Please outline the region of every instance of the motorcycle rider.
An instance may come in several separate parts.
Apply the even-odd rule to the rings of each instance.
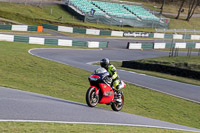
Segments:
[[[107,58],[105,58],[101,60],[100,63],[101,67],[105,68],[109,73],[111,75],[109,76],[112,80],[111,86],[117,91],[119,91],[120,87],[119,85],[121,81],[120,80],[118,75],[117,72],[116,68],[111,64],[110,63],[109,59]]]

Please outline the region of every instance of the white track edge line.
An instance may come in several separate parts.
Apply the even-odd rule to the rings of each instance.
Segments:
[[[198,101],[193,100],[179,96],[172,94],[162,91],[157,90],[152,88],[141,85],[127,81],[125,81],[131,84],[135,84],[134,85],[146,88],[152,90],[163,93],[169,95],[179,98],[189,101],[200,104],[200,102]],[[34,48],[36,49],[31,49],[27,52],[34,56],[45,59],[52,61],[55,61],[50,59],[43,57],[41,57],[37,55],[32,54],[31,52],[32,50],[43,49],[47,49],[45,48]],[[98,61],[91,61],[93,62],[89,62],[85,64],[92,65],[94,63],[100,62]],[[156,78],[170,81],[177,82],[177,81],[170,80],[162,78],[156,77],[153,78]],[[117,61],[122,61],[120,60],[114,60]],[[60,62],[58,63],[65,64],[61,62]],[[149,75],[143,75],[145,76],[149,76]],[[53,49],[51,48],[46,48],[49,49]],[[70,64],[66,64],[64,65],[68,65]],[[126,70],[121,70],[124,71]],[[151,77],[152,77],[154,76],[150,76]],[[56,47],[55,49],[57,49]],[[61,47],[60,49],[62,49]],[[82,50],[81,48],[80,50]],[[180,83],[179,81],[178,83]]]
[[[37,120],[15,120],[9,119],[11,120],[7,119],[9,120],[1,120],[0,118],[0,122],[24,122],[39,123],[53,123],[68,124],[83,124],[87,125],[85,124],[92,125],[103,125],[118,126],[124,126],[135,127],[139,127],[154,128],[163,129],[176,130],[185,131],[196,132],[200,132],[200,131],[198,131],[187,129],[174,128],[166,127],[158,126],[144,125],[134,124],[130,124],[114,123],[106,123],[90,122],[76,122],[60,121],[53,121]]]
[[[200,103],[200,102],[189,99],[175,95],[165,92],[160,91],[147,87],[133,83],[126,81],[126,82],[137,85],[138,86],[139,86],[153,90],[159,92],[173,96],[177,97],[190,101],[198,103]],[[39,49],[41,48],[34,48],[36,49],[31,49],[27,52],[34,56],[36,56],[40,58],[43,58],[43,57],[38,56],[31,53],[31,50]],[[148,127],[153,127],[156,128],[154,126],[145,126]],[[89,63],[86,64],[92,65],[90,61]],[[129,126],[126,124],[122,124],[122,125],[126,126],[124,125]],[[50,60],[51,59],[45,58],[44,59]],[[59,62],[63,64],[65,63]],[[182,130],[184,131],[185,131],[187,130]],[[166,128],[169,129],[171,128]],[[44,47],[43,49],[45,49]],[[95,62],[94,60],[93,62]],[[96,62],[98,62],[97,60]],[[173,129],[172,127],[171,129]],[[183,129],[179,129],[181,130]],[[195,132],[197,132],[196,130]]]

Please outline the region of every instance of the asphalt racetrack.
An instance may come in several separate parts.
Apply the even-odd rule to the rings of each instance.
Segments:
[[[117,125],[136,126],[149,127],[160,128],[173,129],[191,131],[200,132],[200,129],[197,129],[179,125],[152,119],[131,114],[120,112],[116,112],[111,110],[99,108],[98,107],[92,108],[87,106],[87,105],[74,102],[56,98],[51,97],[34,93],[0,87],[0,121],[9,121],[32,122],[48,122],[65,123],[88,124],[96,124]]]
[[[90,65],[94,62],[96,62],[103,58],[107,57],[111,60],[134,60],[139,59],[157,57],[162,56],[166,56],[170,53],[161,51],[142,51],[112,48],[101,50],[93,50],[71,49],[33,49],[28,52],[39,57],[70,65],[76,67],[89,71],[93,71],[100,66]],[[132,72],[122,71],[124,70],[117,70],[122,80],[132,83],[158,91],[172,95],[190,100],[196,102],[200,103],[200,87],[164,79],[154,77],[136,73]],[[93,108],[88,110],[85,106],[81,106],[82,109],[80,118],[77,119],[86,119],[82,121],[98,123],[111,123],[136,125],[140,125],[154,127],[164,127],[170,128],[185,129],[185,127],[180,126],[155,120],[151,119],[130,114],[118,112],[118,113],[98,108]],[[92,113],[94,116],[97,112],[98,118],[92,120]],[[185,52],[181,52],[180,55],[185,55]],[[74,117],[73,113],[78,113],[72,111],[72,114]],[[199,131],[198,129],[194,129],[195,131]],[[116,115],[119,116],[116,120]],[[75,106],[80,106],[79,104]],[[91,112],[88,114],[86,113]]]
[[[74,102],[38,94],[0,87],[0,121],[13,121],[46,122],[71,123],[90,124],[124,125],[131,126],[137,126],[150,127],[172,129],[191,131],[200,132],[200,129],[196,129],[171,123],[126,113],[120,112],[115,112],[111,110],[94,107],[96,108],[91,108],[84,104]],[[97,50],[79,49],[33,49],[29,51],[30,54],[43,58],[76,67],[93,72],[98,66],[90,65],[94,62],[97,62],[103,58],[107,57],[111,60],[133,60],[146,58],[150,58],[162,56],[168,56],[168,52],[149,50],[151,51],[145,51],[129,50],[125,49],[125,43],[122,45],[123,40],[115,40],[112,42],[110,42],[110,47],[102,50],[96,49]],[[122,80],[141,86],[161,92],[165,93],[190,100],[195,102],[200,103],[200,87],[164,79],[154,77],[127,71],[117,70]],[[180,52],[179,55],[185,55],[188,53]]]
[[[80,68],[85,69],[83,70],[93,71],[99,67],[97,66],[89,65],[93,62],[96,62],[101,60],[103,58],[107,57],[111,60],[133,60],[163,56],[167,56],[169,52],[157,51],[140,51],[123,49],[119,49],[91,50],[87,50],[67,49],[34,49],[29,52],[34,55],[47,59],[66,64]],[[138,85],[144,87],[155,90],[186,99],[196,102],[200,103],[200,87],[198,86],[186,84],[169,80],[154,77],[136,73],[124,71],[122,70],[118,70],[118,72],[122,80]],[[185,55],[184,51],[183,53],[178,53],[184,55]]]
[[[96,107],[92,109],[85,104],[78,103],[71,101],[61,99],[39,94],[17,90],[3,87],[0,87],[0,121],[10,121],[33,122],[47,122],[68,123],[91,124],[121,125],[132,126],[136,126],[173,129],[189,131],[200,132],[200,129],[197,129],[162,121],[153,119],[131,114],[120,112],[115,112],[111,110]],[[89,50],[67,49],[35,49],[28,51],[32,54],[39,57],[69,65],[93,72],[98,66],[91,65],[91,63],[101,60],[103,58],[107,57],[111,60],[134,60],[146,58],[150,58],[162,56],[168,56],[169,52],[155,51],[143,51],[129,50],[125,49],[127,42],[138,42],[144,41],[149,42],[149,40],[131,40],[115,39],[106,39],[107,41],[110,41],[109,48],[101,50]],[[200,103],[200,87],[164,79],[154,77],[127,71],[117,70],[122,80],[141,86],[161,92],[179,97],[195,102]],[[57,37],[51,37],[47,36],[47,38],[59,38],[76,40],[87,41],[106,41],[105,39],[83,38],[66,37],[60,33],[56,33],[53,31],[48,31],[55,33]],[[13,2],[24,2],[24,0],[10,0]],[[187,53],[182,52],[178,55],[186,55]],[[8,1],[6,0],[0,0],[1,1]],[[50,2],[49,4],[55,4]],[[159,42],[164,40],[158,40]],[[26,35],[29,36],[34,36],[32,35]]]

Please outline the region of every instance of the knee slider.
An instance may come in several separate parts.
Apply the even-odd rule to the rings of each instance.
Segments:
[[[119,85],[117,85],[116,88],[118,91],[120,89]]]

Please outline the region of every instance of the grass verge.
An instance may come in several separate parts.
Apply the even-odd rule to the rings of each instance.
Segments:
[[[155,30],[150,28],[138,28],[122,27],[106,25],[101,24],[89,23],[84,23],[75,18],[74,16],[66,11],[66,7],[65,6],[55,5],[45,5],[41,7],[39,6],[34,6],[19,4],[10,3],[4,2],[0,2],[0,6],[2,7],[0,10],[0,17],[8,19],[17,21],[23,23],[31,25],[40,25],[44,23],[48,23],[58,25],[63,25],[76,27],[93,28],[101,29],[114,30],[136,31],[142,31],[151,32],[155,32]]]
[[[109,133],[107,132],[114,133],[118,132],[121,133],[125,133],[129,132],[136,133],[178,133],[191,133],[193,132],[180,131],[174,130],[160,129],[152,128],[136,127],[118,126],[99,125],[90,125],[72,124],[65,124],[47,123],[28,123],[10,122],[0,122],[0,132],[5,133],[37,133],[58,133],[71,132],[75,132],[79,133],[81,132],[92,133],[96,132],[97,133]]]
[[[29,31],[16,31],[4,30],[0,30],[0,34],[8,34],[21,35],[31,35],[44,36],[52,36],[52,35],[48,33],[43,31],[43,32]]]
[[[0,42],[0,86],[2,86],[28,91],[34,92],[51,96],[61,98],[78,102],[85,103],[85,94],[89,86],[87,77],[92,73],[81,69],[47,60],[31,55],[27,51],[33,48],[46,48],[57,47],[55,46],[48,46],[34,45],[22,43]],[[188,101],[164,94],[147,89],[128,84],[127,83],[127,87],[124,89],[125,101],[125,105],[122,111],[130,113],[148,117],[170,122],[188,126],[198,128],[200,127],[200,104],[195,103]],[[101,107],[108,108],[110,109],[110,106],[102,105],[98,105]]]
[[[132,31],[153,32],[155,32],[155,29],[149,28],[143,28],[123,27],[113,26],[100,24],[90,23],[84,23],[75,18],[72,14],[68,13],[65,6],[55,5],[54,5],[32,6],[28,5],[9,3],[3,2],[0,2],[1,9],[0,10],[0,17],[6,18],[12,20],[31,25],[40,25],[43,23],[48,23],[58,25],[63,25],[76,27],[93,28],[111,30]],[[179,17],[181,18],[177,20],[174,16],[167,15],[165,16],[171,19],[169,28],[174,29],[200,29],[200,23],[199,25],[200,18],[197,18],[193,17],[190,21],[190,22],[183,20],[184,17]],[[165,11],[167,12],[172,10],[172,8],[175,9],[175,6],[167,5],[165,7]],[[142,3],[149,8],[153,8],[152,3]]]
[[[146,59],[138,60],[139,62],[148,63],[158,64],[170,66],[174,66],[175,67],[187,69],[196,71],[200,71],[200,56],[179,56],[177,57],[162,57],[154,58]]]
[[[154,50],[163,51],[171,51],[171,49],[156,49]],[[191,52],[200,52],[200,49],[191,49]],[[179,49],[179,51],[189,52],[188,51],[188,49]],[[199,53],[195,54],[198,55],[198,54]]]

